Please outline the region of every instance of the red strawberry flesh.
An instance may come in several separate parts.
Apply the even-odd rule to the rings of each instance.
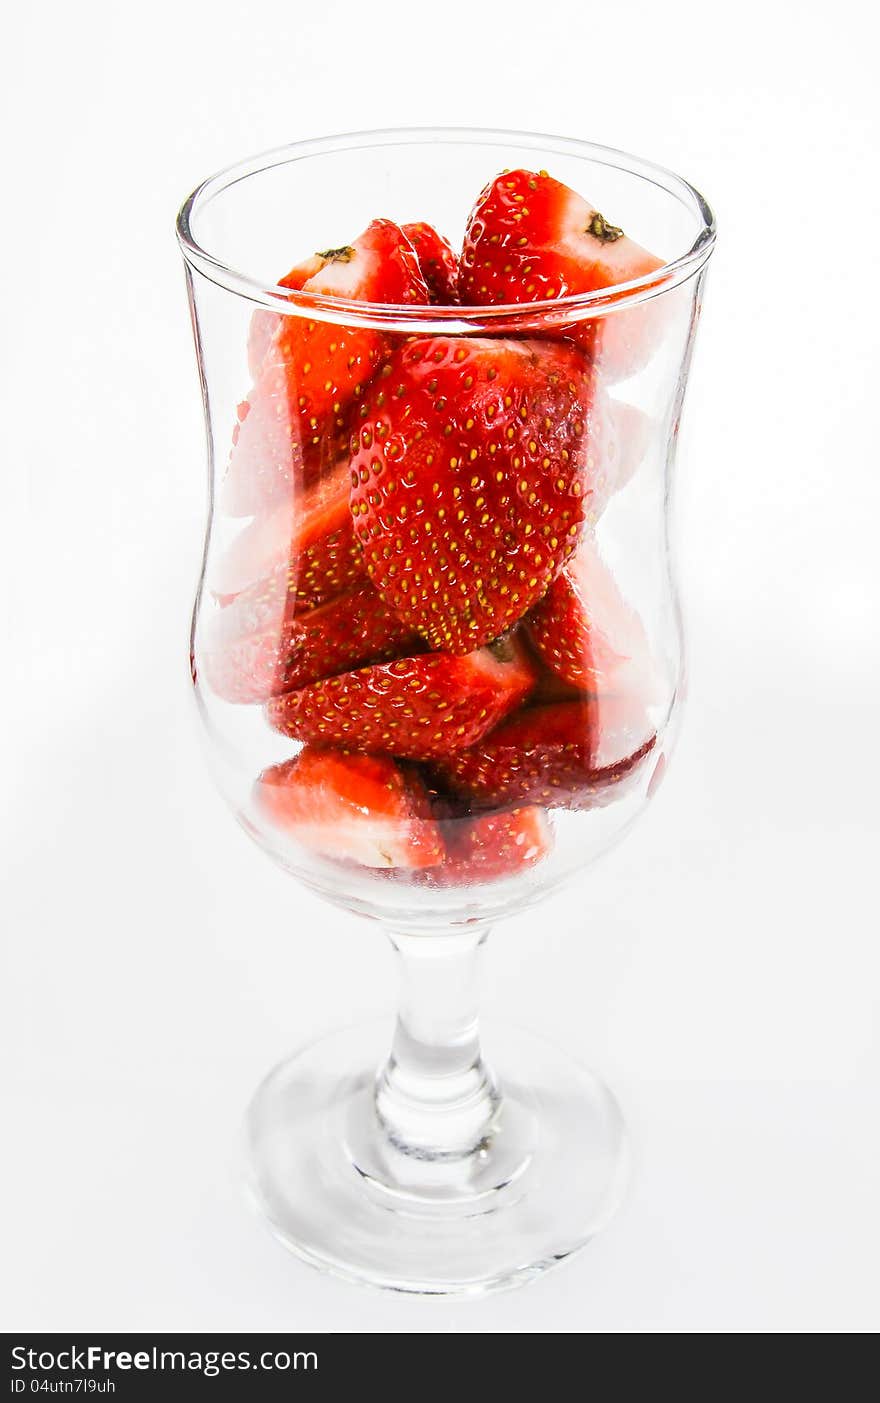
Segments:
[[[234,517],[254,515],[290,501],[305,479],[303,460],[303,436],[294,383],[284,362],[271,355],[265,358],[258,377],[247,399],[238,407],[238,422],[234,429],[228,466],[220,487],[218,504],[222,514]]]
[[[588,699],[536,707],[519,712],[475,746],[435,765],[436,775],[458,795],[471,801],[476,807],[489,808],[531,803],[576,809],[594,807],[609,800],[619,782],[633,773],[656,743],[656,733],[644,734],[644,712],[638,711],[632,717],[624,701]]]
[[[255,804],[276,827],[310,850],[369,868],[426,868],[442,862],[443,848],[438,825],[431,819],[425,790],[416,776],[401,771],[390,759],[307,747],[297,757],[262,772],[255,786]]]
[[[375,659],[390,658],[411,650],[415,641],[413,633],[390,612],[369,584],[354,588],[318,608],[300,609],[288,589],[286,577],[282,572],[244,592],[205,624],[196,659],[212,690],[225,701],[236,703],[262,703],[284,692]]]
[[[281,314],[259,309],[252,315],[248,341],[248,364],[252,377],[256,379],[270,345],[283,320]],[[301,290],[307,281],[321,270],[327,260],[321,254],[315,254],[294,267],[280,281],[278,285],[293,290]]]
[[[395,351],[368,392],[362,409],[357,451],[352,456],[351,512],[370,578],[388,604],[436,650],[467,654],[510,628],[541,597],[575,547],[594,487],[589,461],[594,412],[594,380],[587,362],[576,348],[556,343],[438,337],[412,341]]]
[[[217,596],[227,598],[280,572],[298,606],[314,606],[326,602],[367,577],[361,551],[355,540],[349,505],[349,472],[347,459],[313,485],[253,519],[233,540],[210,571],[211,589]]]
[[[252,358],[259,359],[253,388],[242,410],[221,495],[222,510],[231,515],[253,515],[284,500],[300,483],[308,483],[334,463],[347,441],[350,409],[380,365],[386,342],[382,333],[369,327],[337,324],[304,310],[280,315],[268,345],[252,349]],[[429,294],[413,247],[396,223],[375,219],[353,244],[318,254],[318,269],[301,284],[302,293],[355,301],[416,305],[429,303]]]
[[[442,867],[430,873],[432,885],[462,885],[493,881],[521,874],[542,861],[553,848],[553,832],[546,811],[538,806],[527,806],[496,814],[487,814],[443,822],[442,827],[446,848],[446,859]]]
[[[267,708],[270,725],[288,736],[324,744],[341,744],[358,751],[382,751],[418,761],[451,754],[475,743],[525,699],[534,684],[535,674],[525,649],[513,639],[507,639],[463,657],[440,653],[404,658],[332,677],[274,699]]]
[[[297,383],[298,405],[305,420],[317,429],[328,416],[337,415],[341,406],[359,392],[377,367],[384,343],[380,332],[364,327],[345,327],[317,318],[287,316],[275,337],[275,348],[292,369]],[[303,284],[303,292],[348,300],[410,305],[427,304],[430,298],[412,246],[399,227],[390,220],[374,220],[352,245],[325,252],[323,267]]]
[[[545,303],[573,295],[604,290],[658,272],[664,262],[631,240],[576,192],[543,172],[520,169],[502,173],[482,191],[468,222],[458,277],[462,303],[475,305]],[[656,301],[576,323],[564,329],[564,335],[575,336],[592,357],[600,361],[609,378],[621,378],[635,370],[651,351],[663,321]]]
[[[625,694],[647,707],[663,699],[662,682],[642,620],[623,597],[614,576],[603,561],[594,540],[585,535],[576,552],[539,603],[531,611],[528,625],[531,639],[546,666],[561,681],[580,690],[600,695]]]
[[[458,259],[450,244],[429,223],[420,222],[402,225],[402,229],[416,251],[421,271],[429,290],[432,302],[441,305],[454,305],[459,301],[457,288],[458,270]]]

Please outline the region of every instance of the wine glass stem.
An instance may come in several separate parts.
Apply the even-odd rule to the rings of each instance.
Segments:
[[[487,929],[438,935],[389,933],[398,957],[402,985],[398,1017],[390,1057],[379,1073],[376,1086],[376,1107],[379,1120],[396,1149],[422,1159],[460,1160],[483,1148],[489,1141],[500,1105],[500,1092],[481,1054],[478,1021],[479,975]]]

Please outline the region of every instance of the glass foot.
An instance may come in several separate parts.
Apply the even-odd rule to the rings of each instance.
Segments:
[[[374,1095],[377,1074],[387,1050],[387,1025],[381,1022],[333,1034],[282,1062],[261,1084],[247,1113],[251,1192],[277,1237],[304,1260],[342,1277],[390,1289],[423,1294],[480,1293],[525,1282],[576,1252],[609,1221],[625,1190],[627,1162],[625,1129],[619,1107],[604,1084],[547,1042],[515,1028],[484,1026],[485,1058],[496,1072],[502,1096],[488,1134],[468,1156],[436,1158],[406,1153],[390,1141],[376,1118]]]

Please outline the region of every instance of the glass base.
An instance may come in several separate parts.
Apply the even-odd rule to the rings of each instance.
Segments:
[[[482,1293],[528,1281],[583,1247],[609,1220],[624,1195],[627,1165],[625,1128],[618,1105],[604,1084],[545,1041],[517,1029],[485,1025],[484,1050],[501,1086],[502,1100],[487,1137],[465,1157],[427,1158],[403,1152],[385,1136],[374,1112],[376,1074],[388,1052],[387,1023],[348,1029],[317,1042],[279,1065],[259,1087],[247,1115],[251,1192],[277,1237],[305,1261],[344,1278],[394,1290],[423,1294]]]

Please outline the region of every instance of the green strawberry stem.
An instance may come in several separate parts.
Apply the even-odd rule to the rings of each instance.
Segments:
[[[593,215],[587,228],[586,232],[597,238],[603,243],[615,242],[624,236],[623,230],[619,227],[611,225],[597,210]]]
[[[317,252],[316,256],[330,262],[341,262],[345,263],[350,262],[355,253],[355,249],[351,246],[342,246]]]

